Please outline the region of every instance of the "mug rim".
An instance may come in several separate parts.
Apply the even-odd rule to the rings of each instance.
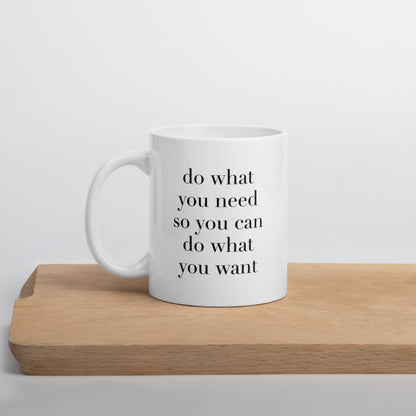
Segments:
[[[215,123],[211,124],[206,123],[202,124],[188,124],[168,125],[152,128],[149,135],[167,139],[186,140],[243,140],[264,139],[279,136],[286,136],[286,131],[268,126],[244,124]],[[228,134],[222,132],[228,131]]]

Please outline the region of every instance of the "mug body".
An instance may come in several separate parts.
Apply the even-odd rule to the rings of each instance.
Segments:
[[[150,295],[161,300],[185,305],[227,307],[259,304],[277,300],[285,296],[287,291],[287,134],[273,128],[233,125],[188,125],[157,128],[151,131],[151,150],[149,154],[151,189],[151,226],[149,286]]]

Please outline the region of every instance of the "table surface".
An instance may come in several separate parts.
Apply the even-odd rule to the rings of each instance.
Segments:
[[[149,296],[147,278],[125,279],[110,275],[96,265],[43,265],[38,267],[22,288],[21,299],[16,301],[9,339],[13,353],[27,374],[46,375],[96,375],[199,374],[348,373],[416,373],[416,265],[290,263],[288,267],[288,295],[279,301],[261,305],[235,308],[200,308],[161,302]]]
[[[11,415],[55,415],[58,408],[60,415],[88,414],[113,415],[121,412],[125,415],[136,415],[140,412],[147,415],[167,414],[172,415],[210,415],[214,413],[220,415],[284,414],[289,415],[337,415],[341,416],[354,414],[377,415],[416,415],[416,401],[414,397],[416,375],[247,375],[217,376],[213,375],[169,376],[77,376],[65,377],[25,376],[7,347],[7,342],[13,305],[13,301],[1,295],[0,312],[1,343],[0,348],[0,414]]]
[[[108,415],[121,414],[125,416],[141,414],[146,415],[229,415],[250,416],[254,414],[269,415],[325,415],[332,416],[371,415],[412,416],[416,413],[416,401],[415,397],[416,375],[250,375],[214,376],[210,375],[168,376],[28,376],[23,374],[7,347],[8,327],[2,319],[2,328],[0,386],[0,414],[10,416],[50,416],[54,415],[67,416],[90,414]]]

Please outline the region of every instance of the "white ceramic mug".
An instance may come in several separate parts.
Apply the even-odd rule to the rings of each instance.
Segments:
[[[274,128],[238,125],[184,125],[157,128],[150,131],[151,149],[148,153],[130,152],[111,159],[102,166],[93,180],[88,197],[86,213],[86,229],[88,244],[97,262],[110,273],[124,277],[149,276],[149,293],[160,300],[186,305],[227,307],[259,304],[278,300],[287,294],[287,134]],[[118,264],[111,259],[103,248],[98,234],[96,210],[98,196],[107,177],[115,170],[126,165],[133,165],[149,175],[151,183],[150,252],[135,264],[128,266]]]

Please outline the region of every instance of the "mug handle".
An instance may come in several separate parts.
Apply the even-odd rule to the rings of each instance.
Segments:
[[[150,168],[149,158],[147,153],[142,153],[131,151],[119,155],[109,160],[103,164],[96,174],[91,184],[89,191],[87,200],[85,222],[87,241],[92,254],[99,265],[104,269],[110,273],[122,277],[139,277],[148,275],[149,270],[150,254],[148,253],[139,261],[130,265],[124,265],[116,264],[109,256],[103,246],[99,235],[96,211],[97,211],[98,199],[103,185],[109,175],[119,168],[125,166],[135,166],[148,175]]]

